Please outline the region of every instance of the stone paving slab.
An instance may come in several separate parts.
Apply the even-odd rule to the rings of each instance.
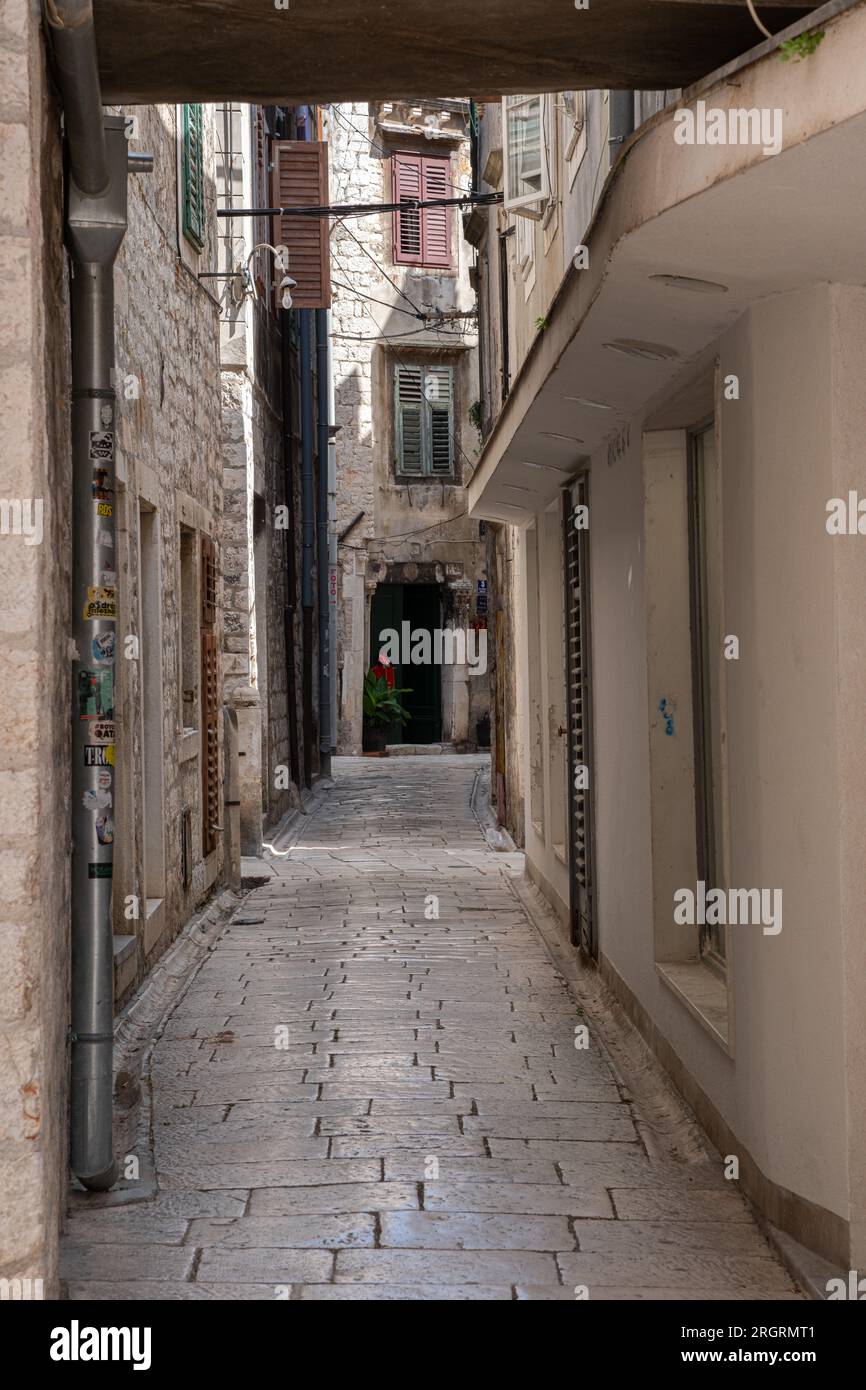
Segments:
[[[375,1299],[381,1301],[511,1301],[514,1296],[510,1286],[489,1287],[478,1284],[450,1285],[436,1285],[426,1281],[416,1285],[399,1284],[389,1285],[380,1283],[372,1284],[301,1285],[298,1294],[302,1301],[354,1301]]]
[[[557,1183],[479,1182],[440,1181],[424,1183],[424,1203],[427,1212],[528,1214],[613,1219],[615,1214],[609,1193],[603,1187],[582,1189],[563,1186]]]
[[[210,1247],[202,1252],[195,1279],[205,1284],[246,1283],[270,1284],[271,1288],[299,1283],[332,1283],[334,1268],[334,1253],[324,1249],[283,1249],[267,1247],[252,1249],[224,1249]]]
[[[376,1249],[372,1250],[342,1250],[337,1252],[335,1274],[336,1283],[397,1283],[422,1284],[426,1282],[448,1284],[499,1284],[558,1282],[554,1255],[517,1250]]]
[[[436,759],[335,760],[336,786],[287,852],[271,860],[272,876],[254,889],[198,972],[155,1046],[151,1065],[157,1194],[141,1205],[104,1207],[76,1199],[61,1256],[69,1299],[328,1301],[575,1301],[585,1287],[591,1299],[794,1298],[799,1296],[717,1161],[679,1163],[648,1155],[635,1124],[635,1111],[598,1047],[574,1049],[575,1027],[584,1020],[510,885],[523,857],[490,850],[469,800],[480,758],[444,755]],[[431,893],[438,899],[439,917],[424,916]]]
[[[383,1182],[363,1184],[351,1183],[290,1188],[253,1189],[249,1199],[249,1216],[277,1216],[302,1214],[344,1214],[367,1211],[382,1212],[400,1209],[418,1209],[421,1198],[420,1183]]]
[[[574,1242],[566,1217],[506,1213],[441,1213],[426,1211],[386,1213],[381,1218],[380,1245],[386,1247],[456,1250],[510,1250],[553,1251],[566,1249]]]
[[[111,1241],[79,1243],[76,1236],[65,1242],[63,1253],[63,1278],[84,1279],[108,1274],[120,1280],[178,1281],[188,1279],[191,1275],[196,1252],[190,1248],[179,1248],[173,1245],[147,1244],[134,1238],[123,1244],[123,1230],[118,1232],[117,1243]]]
[[[591,1294],[596,1285],[621,1284],[631,1286],[684,1288],[749,1292],[753,1290],[789,1290],[792,1282],[781,1264],[769,1255],[754,1257],[678,1250],[673,1247],[642,1253],[628,1251],[618,1254],[562,1253],[556,1257],[563,1282],[567,1285],[586,1285]]]
[[[197,1220],[190,1223],[186,1242],[196,1247],[219,1247],[223,1249],[246,1249],[277,1248],[298,1249],[312,1247],[375,1246],[375,1219],[370,1215],[344,1215],[325,1214],[307,1211],[285,1216],[245,1216],[233,1221]]]
[[[117,1281],[81,1280],[68,1281],[67,1296],[70,1301],[136,1301],[145,1300],[168,1301],[255,1301],[273,1301],[275,1294],[273,1284],[223,1284],[209,1285],[200,1281],[192,1282]]]

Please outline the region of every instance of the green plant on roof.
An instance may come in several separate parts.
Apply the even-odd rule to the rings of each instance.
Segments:
[[[805,33],[784,41],[780,46],[780,61],[792,61],[799,62],[810,56],[815,52],[825,36],[824,31],[814,31],[810,33]]]

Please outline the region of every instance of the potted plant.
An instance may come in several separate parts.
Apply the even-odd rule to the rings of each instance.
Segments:
[[[364,733],[363,744],[365,753],[378,756],[386,756],[388,726],[407,722],[410,717],[398,697],[403,694],[412,692],[407,688],[395,689],[393,668],[385,667],[381,661],[367,672],[364,680],[363,699]]]

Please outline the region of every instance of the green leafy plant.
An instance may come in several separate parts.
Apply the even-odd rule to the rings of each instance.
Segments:
[[[544,332],[548,325],[547,319],[543,316],[539,316],[535,321],[535,327],[537,332],[542,333]]]
[[[411,717],[397,697],[406,693],[412,693],[410,688],[391,688],[384,676],[375,676],[372,670],[365,675],[363,693],[363,712],[365,720],[372,725],[386,726],[399,722],[406,723]]]
[[[825,36],[824,31],[815,31],[810,33],[805,33],[782,42],[780,46],[780,61],[801,61],[812,55],[816,50]]]
[[[480,400],[476,400],[470,407],[468,412],[470,420],[480,436],[482,435],[482,404]]]

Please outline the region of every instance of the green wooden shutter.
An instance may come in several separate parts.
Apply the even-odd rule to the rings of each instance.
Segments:
[[[410,476],[431,475],[452,475],[454,466],[453,423],[453,369],[449,366],[398,365],[395,370],[397,474]]]
[[[205,209],[202,108],[200,104],[186,104],[183,108],[183,234],[199,251],[203,249],[205,242]]]
[[[424,394],[429,406],[429,442],[428,455],[430,472],[438,475],[451,474],[453,469],[452,368],[446,365],[426,368]]]
[[[396,369],[396,418],[397,472],[406,475],[421,475],[424,471],[424,435],[422,411],[423,399],[423,376],[421,367],[400,365]]]

